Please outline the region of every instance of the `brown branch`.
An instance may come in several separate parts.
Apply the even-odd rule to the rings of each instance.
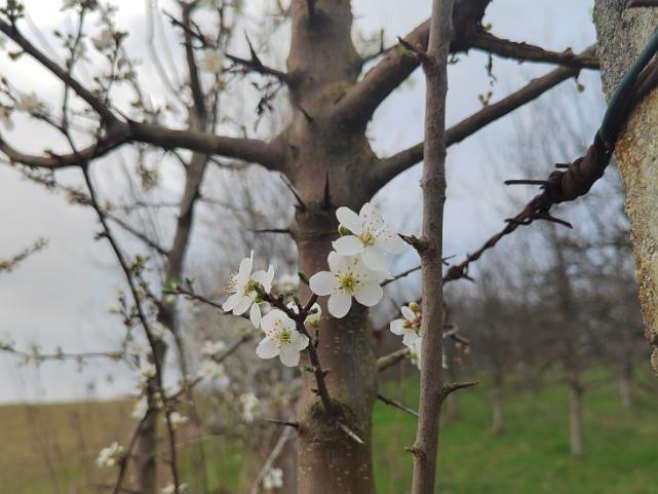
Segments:
[[[378,358],[376,364],[378,372],[382,372],[387,369],[397,364],[406,358],[410,354],[410,350],[405,347],[405,348],[398,350]]]
[[[166,150],[176,148],[182,148],[209,155],[221,155],[259,164],[268,169],[279,170],[283,167],[284,153],[280,140],[276,139],[268,143],[254,139],[229,137],[194,131],[173,129],[152,124],[129,121],[128,123],[116,122],[109,127],[106,134],[93,145],[74,153],[59,155],[48,151],[42,156],[26,154],[15,149],[0,137],[0,151],[12,162],[40,168],[56,169],[80,165],[106,154],[124,144],[131,142],[139,142],[156,146]]]
[[[509,40],[500,38],[490,33],[481,30],[475,35],[470,37],[468,41],[470,47],[503,57],[517,60],[520,62],[529,61],[533,62],[557,64],[566,67],[581,69],[599,69],[599,60],[594,53],[575,54],[570,48],[562,52],[549,51],[537,46],[523,42],[516,42]]]
[[[451,145],[460,142],[486,126],[540,96],[547,91],[564,81],[578,75],[581,69],[560,67],[541,77],[531,80],[527,85],[497,102],[490,104],[446,130],[446,144]],[[373,194],[400,173],[423,160],[423,143],[421,142],[388,158],[380,159],[370,170],[368,179],[369,193]],[[580,54],[584,56],[594,52],[594,47],[590,47]]]
[[[385,57],[369,71],[365,75],[356,85],[347,91],[337,103],[333,115],[345,125],[349,126],[364,127],[376,109],[419,65],[417,58],[412,54],[400,43],[389,50]],[[485,9],[491,0],[456,0],[453,14],[453,24],[455,32],[455,38],[451,46],[451,52],[464,51],[467,47],[463,42],[477,27],[481,22]],[[428,40],[430,23],[428,19],[421,24],[404,38],[404,42],[421,50],[426,50]]]
[[[380,393],[377,394],[377,399],[388,405],[398,409],[414,417],[418,418],[418,412],[412,409],[407,407],[400,402],[392,399],[385,396]]]
[[[423,201],[423,221],[419,252],[421,259],[422,287],[422,316],[420,333],[423,338],[419,357],[421,361],[419,414],[413,450],[417,452],[414,456],[412,494],[433,494],[435,485],[439,436],[439,417],[442,403],[441,394],[443,383],[443,352],[442,329],[445,317],[443,300],[442,269],[443,218],[446,193],[445,159],[446,155],[446,131],[445,126],[446,98],[448,81],[447,66],[452,34],[453,0],[433,0],[430,30],[427,53],[427,61],[423,62],[426,84],[424,160],[422,179]]]
[[[202,84],[198,72],[198,67],[194,56],[193,37],[191,33],[191,15],[197,3],[181,3],[182,17],[182,25],[184,28],[184,43],[186,59],[190,81],[190,85],[194,106],[195,113],[199,116],[199,120],[204,121],[207,113],[205,103],[205,99]]]

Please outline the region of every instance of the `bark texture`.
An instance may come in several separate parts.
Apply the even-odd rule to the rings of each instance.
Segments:
[[[658,93],[654,90],[634,111],[619,136],[615,153],[626,189],[626,209],[629,216],[637,277],[647,338],[654,346],[652,361],[653,370],[658,372],[658,351],[655,347],[658,343],[658,143],[656,137],[658,130]],[[600,49],[601,74],[606,95],[610,97],[625,72],[634,61],[658,25],[658,9],[623,9],[624,0],[596,0],[594,14]]]
[[[439,418],[441,407],[446,395],[443,388],[442,363],[442,331],[444,320],[442,273],[443,214],[446,192],[445,160],[446,156],[445,121],[447,85],[447,63],[452,27],[451,23],[453,4],[452,0],[434,0],[433,5],[427,54],[423,55],[423,67],[426,75],[427,89],[425,112],[425,136],[423,173],[421,183],[423,191],[423,218],[422,235],[417,249],[421,257],[422,279],[422,310],[421,335],[423,339],[421,350],[421,384],[418,422],[415,442],[413,448],[414,462],[412,494],[432,494],[435,488],[439,432]]]

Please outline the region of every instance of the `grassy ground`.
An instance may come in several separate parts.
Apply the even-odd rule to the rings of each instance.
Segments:
[[[658,494],[655,470],[658,463],[658,395],[643,392],[641,404],[630,411],[620,407],[614,382],[605,380],[589,390],[586,399],[587,457],[579,461],[568,456],[566,389],[560,386],[549,386],[539,394],[527,392],[514,393],[507,406],[507,435],[496,438],[489,433],[490,411],[487,385],[461,392],[458,399],[460,414],[458,419],[443,425],[441,442],[440,493],[445,494],[526,494],[541,492],[556,494]],[[93,463],[98,450],[116,439],[127,438],[136,423],[128,417],[132,404],[124,402],[106,402],[32,406],[0,406],[0,483],[3,492],[15,494],[71,494],[97,492],[92,486],[111,482],[113,472],[98,472]],[[409,491],[411,458],[403,449],[412,444],[415,430],[414,418],[379,403],[375,412],[375,459],[378,487],[381,494],[403,494]],[[231,494],[245,492],[255,466],[245,462],[249,456],[239,442],[222,437],[211,437],[205,440],[211,486],[216,489],[222,483]],[[387,394],[414,406],[415,385],[412,381],[387,384]]]
[[[593,387],[586,396],[587,457],[580,460],[569,457],[567,395],[565,387],[553,386],[538,394],[527,392],[511,397],[506,410],[507,432],[503,437],[494,437],[490,432],[490,404],[486,385],[461,392],[458,397],[459,419],[443,425],[441,435],[439,485],[441,494],[533,494],[539,492],[555,494],[658,494],[655,469],[658,464],[658,396],[643,395],[643,399],[635,409],[627,410],[621,406],[616,394],[616,383],[610,381]],[[377,405],[375,447],[378,486],[382,494],[401,494],[409,491],[411,459],[400,450],[413,443],[415,424],[413,418],[384,405]],[[413,403],[413,389],[392,387],[389,392],[406,398],[408,403]]]

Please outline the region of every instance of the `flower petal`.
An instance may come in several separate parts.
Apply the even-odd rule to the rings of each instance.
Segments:
[[[334,293],[329,297],[328,302],[328,311],[333,317],[337,318],[341,318],[345,316],[349,311],[351,307],[352,299],[349,293],[344,290],[341,290]]]
[[[361,218],[355,212],[350,209],[346,207],[341,207],[336,210],[336,216],[340,224],[349,229],[353,233],[357,235],[361,234],[363,231],[363,227]]]
[[[229,296],[222,306],[222,309],[227,312],[229,312],[233,310],[239,303],[242,299],[244,295],[237,293],[230,296]]]
[[[240,315],[246,312],[250,307],[253,301],[249,296],[243,296],[236,306],[233,310],[234,315]]]
[[[248,283],[253,267],[253,259],[254,253],[252,249],[250,257],[242,259],[236,280],[239,285],[245,285]]]
[[[268,337],[261,340],[256,349],[256,354],[262,359],[270,359],[275,357],[279,354],[279,350],[274,342]]]
[[[358,292],[357,290],[355,297],[357,301],[363,305],[370,307],[375,305],[382,299],[383,295],[383,288],[379,284],[375,283],[366,283]]]
[[[388,272],[388,256],[382,251],[375,246],[365,248],[365,249],[361,257],[364,265],[371,270],[379,272]]]
[[[416,314],[412,311],[410,307],[405,305],[401,307],[401,313],[406,320],[411,321],[412,321],[416,318]]]
[[[414,331],[407,331],[404,335],[402,342],[403,344],[404,345],[410,348],[414,347],[416,341],[420,336]]]
[[[371,204],[372,203],[366,202],[362,207],[359,213],[359,216],[361,220],[365,230],[375,232],[385,227],[385,222],[381,213],[378,208]]]
[[[390,232],[383,232],[377,236],[375,240],[375,245],[379,248],[388,253],[393,254],[400,254],[406,249],[407,245],[397,234]]]
[[[290,367],[294,367],[298,365],[300,360],[300,352],[296,350],[289,345],[287,345],[280,350],[279,356],[282,363],[286,366]]]
[[[362,241],[357,237],[353,235],[348,235],[342,237],[338,239],[332,243],[333,247],[338,254],[344,256],[352,256],[361,253],[364,249],[364,245]]]
[[[397,335],[401,335],[405,334],[405,329],[403,326],[405,321],[402,319],[397,319],[390,322],[390,329],[392,333]]]
[[[255,328],[259,328],[260,327],[261,317],[261,312],[259,304],[255,303],[251,305],[249,317],[252,324]]]
[[[309,281],[309,285],[313,293],[322,296],[328,295],[332,293],[337,287],[337,281],[335,276],[330,272],[326,271],[322,271],[315,274],[311,277]]]

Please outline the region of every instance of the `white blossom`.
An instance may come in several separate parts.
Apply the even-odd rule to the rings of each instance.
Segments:
[[[230,384],[230,380],[226,373],[224,366],[222,364],[218,363],[211,359],[204,359],[201,364],[198,371],[198,378],[214,381],[221,390],[227,390]]]
[[[264,489],[268,490],[277,489],[283,487],[283,473],[282,469],[278,468],[270,468],[263,477],[262,484]]]
[[[134,340],[132,340],[127,343],[126,348],[126,353],[131,356],[137,357],[140,356],[144,356],[150,353],[148,346],[141,342]]]
[[[18,108],[28,113],[32,114],[36,112],[41,109],[42,103],[34,92],[29,93],[24,93],[19,96],[18,101]]]
[[[361,261],[360,256],[352,257],[346,257],[331,251],[328,257],[328,262],[330,270],[317,273],[310,278],[310,289],[319,296],[329,295],[328,310],[331,315],[336,318],[342,318],[348,313],[351,307],[353,297],[361,304],[369,307],[378,303],[383,298],[383,290],[380,284],[383,274],[367,268]]]
[[[165,487],[161,489],[161,493],[164,494],[179,494],[183,493],[187,491],[187,484],[183,483],[179,484],[178,488],[177,490],[175,486],[172,482]]]
[[[341,226],[349,230],[350,234],[344,236],[333,242],[333,247],[338,254],[345,256],[361,255],[364,264],[371,270],[388,272],[389,255],[402,253],[406,245],[398,235],[387,231],[385,222],[379,210],[370,203],[365,203],[358,214],[346,207],[337,208],[336,214]]]
[[[208,356],[212,356],[216,355],[221,352],[226,348],[226,343],[220,340],[214,341],[206,340],[203,345],[201,352],[204,355]]]
[[[420,370],[421,368],[421,357],[422,337],[420,336],[414,340],[411,344],[406,346],[409,348],[410,352],[409,356],[412,363]]]
[[[140,379],[142,383],[146,382],[147,380],[156,376],[157,369],[155,365],[151,362],[144,358],[142,358],[139,365],[139,371]]]
[[[232,275],[227,291],[230,295],[221,308],[227,312],[232,312],[236,315],[241,315],[250,309],[250,320],[255,327],[259,327],[262,315],[259,303],[261,301],[257,291],[257,287],[261,287],[266,293],[270,293],[274,274],[274,267],[270,265],[267,272],[263,270],[256,271],[252,275],[253,263],[253,250],[249,258],[245,258],[241,261],[238,273]]]
[[[399,335],[403,335],[403,344],[406,346],[411,347],[414,343],[416,339],[420,338],[419,334],[421,321],[421,311],[419,305],[416,303],[412,303],[407,306],[402,306],[401,311],[403,318],[391,321],[390,325],[390,329],[393,334]]]
[[[131,413],[131,417],[135,419],[139,420],[143,419],[146,414],[148,410],[148,403],[146,397],[141,397],[135,404]]]
[[[188,417],[182,415],[178,412],[177,411],[173,411],[169,413],[169,422],[170,422],[173,429],[175,429],[180,425],[185,423],[189,421]]]
[[[203,54],[202,55],[197,63],[200,69],[214,74],[220,74],[223,69],[223,64],[224,58],[222,52],[216,49],[212,48],[208,48],[203,50]]]
[[[96,465],[98,468],[109,467],[116,465],[121,459],[123,455],[124,449],[117,442],[113,442],[110,446],[102,449],[99,453],[96,459]]]
[[[116,42],[114,32],[113,34],[112,30],[106,27],[101,32],[97,38],[92,39],[92,42],[95,48],[99,51],[103,51],[108,50],[114,48]]]
[[[295,322],[282,311],[279,309],[273,309],[262,318],[261,326],[266,335],[257,347],[256,352],[259,357],[263,359],[270,359],[278,356],[283,364],[290,367],[298,366],[300,358],[300,352],[304,350],[309,344],[309,339],[304,335],[298,332],[295,327]]]
[[[163,340],[166,336],[168,334],[169,330],[165,325],[158,321],[154,321],[150,326],[152,336],[158,339]]]
[[[255,394],[250,392],[240,396],[240,401],[242,405],[242,416],[243,420],[247,423],[252,423],[254,420],[254,410],[259,406],[259,401]]]

